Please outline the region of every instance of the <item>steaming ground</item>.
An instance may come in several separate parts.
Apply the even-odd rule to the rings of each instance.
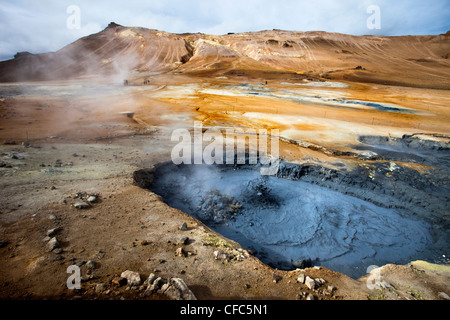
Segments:
[[[164,201],[174,207],[190,214],[199,219],[225,236],[238,242],[245,247],[252,250],[262,261],[278,268],[287,269],[295,269],[303,261],[312,260],[313,265],[321,265],[357,278],[365,274],[368,266],[390,263],[404,264],[412,260],[429,258],[434,245],[430,223],[405,211],[379,207],[369,202],[316,185],[269,176],[261,176],[257,169],[224,166],[212,167],[205,165],[183,166],[177,167],[169,164],[167,168],[161,168],[156,171],[152,191],[162,196]],[[223,217],[227,204],[223,199],[230,196],[242,206],[232,215]],[[213,197],[213,217],[205,214],[205,206],[210,205],[208,197]],[[211,190],[218,190],[211,195]]]

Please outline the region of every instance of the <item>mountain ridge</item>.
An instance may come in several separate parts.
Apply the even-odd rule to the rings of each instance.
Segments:
[[[211,35],[200,33],[173,33],[140,27],[127,27],[111,22],[104,30],[81,38],[55,52],[32,54],[25,52],[17,53],[13,59],[0,62],[0,82],[55,80],[72,79],[85,76],[116,77],[126,77],[131,72],[169,72],[186,73],[194,75],[240,75],[266,77],[278,73],[289,73],[324,79],[333,79],[449,89],[450,59],[450,31],[445,34],[424,36],[382,36],[374,35],[360,36],[320,31],[298,31],[268,30],[220,35]]]

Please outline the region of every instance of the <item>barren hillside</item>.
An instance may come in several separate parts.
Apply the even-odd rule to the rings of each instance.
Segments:
[[[99,33],[82,38],[54,53],[34,54],[18,53],[13,60],[0,62],[0,82],[16,81],[72,79],[79,76],[98,75],[124,77],[131,71],[150,72],[176,72],[201,74],[254,75],[270,78],[289,73],[326,79],[335,79],[364,82],[376,82],[386,84],[398,84],[422,87],[450,88],[450,60],[450,33],[431,36],[405,36],[395,37],[373,36],[359,36],[322,32],[296,32],[276,30],[224,35],[220,36],[201,34],[172,34],[160,31],[134,27],[124,27],[111,22],[108,27]]]

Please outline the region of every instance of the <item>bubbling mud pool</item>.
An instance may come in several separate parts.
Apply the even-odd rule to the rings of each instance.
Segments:
[[[175,165],[168,162],[157,166],[151,173],[150,183],[145,186],[162,197],[164,202],[195,217],[224,236],[237,242],[245,248],[252,250],[261,261],[274,267],[286,270],[313,265],[320,265],[356,278],[365,274],[368,266],[390,263],[404,263],[427,256],[426,250],[432,246],[433,240],[430,223],[404,210],[380,207],[371,202],[321,186],[301,181],[296,181],[275,176],[261,176],[258,169],[250,165]]]

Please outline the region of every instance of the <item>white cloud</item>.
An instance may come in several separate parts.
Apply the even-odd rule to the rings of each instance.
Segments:
[[[445,32],[450,28],[450,0],[435,0],[431,1],[415,0],[348,0],[344,1],[328,0],[214,0],[207,1],[199,0],[149,0],[145,1],[131,0],[124,1],[88,0],[1,0],[0,8],[0,59],[10,58],[18,51],[29,51],[35,53],[57,50],[83,36],[100,31],[111,21],[127,26],[139,26],[177,33],[190,32],[200,32],[214,34],[263,30],[275,28],[279,29],[305,31],[316,30],[354,34],[358,35],[375,33],[389,35],[414,34],[435,34]],[[381,30],[368,30],[366,23],[368,16],[366,9],[372,3],[381,7]],[[81,18],[81,29],[67,30],[66,21],[69,16],[66,11],[68,5],[75,5],[80,8]]]

